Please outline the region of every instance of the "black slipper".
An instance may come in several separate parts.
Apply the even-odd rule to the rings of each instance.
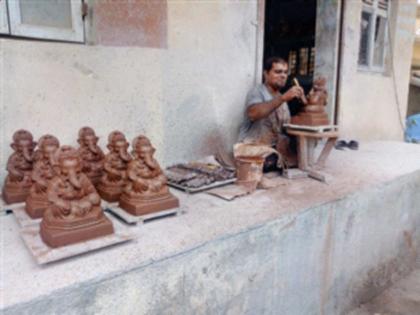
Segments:
[[[353,140],[352,140],[348,142],[347,147],[352,150],[358,150],[359,148],[359,143],[357,141]]]
[[[347,145],[346,141],[342,140],[338,140],[340,141],[337,141],[335,145],[335,149],[340,150],[344,150],[347,146]]]

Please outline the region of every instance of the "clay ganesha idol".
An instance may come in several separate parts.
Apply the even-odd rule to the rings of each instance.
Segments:
[[[308,103],[304,104],[303,111],[298,114],[291,119],[292,124],[313,126],[328,125],[329,123],[328,115],[325,111],[325,107],[327,103],[327,98],[328,96],[326,88],[326,82],[325,78],[321,77],[314,80],[314,84],[307,97],[307,102]]]
[[[78,142],[80,146],[78,150],[80,155],[82,159],[83,166],[83,171],[89,178],[95,186],[98,184],[102,176],[103,172],[104,154],[100,147],[97,144],[99,139],[96,135],[93,129],[89,127],[84,127],[79,130],[78,137]]]
[[[25,201],[29,193],[29,190],[32,184],[31,174],[33,167],[33,151],[36,145],[30,132],[25,130],[17,130],[13,136],[13,142],[11,146],[14,152],[9,158],[7,164],[7,168],[8,174],[5,180],[2,194],[4,201],[8,204],[21,202]]]
[[[119,203],[120,207],[133,215],[141,215],[178,207],[179,203],[178,199],[171,194],[167,186],[167,180],[158,163],[153,157],[155,150],[152,146],[148,138],[144,136],[139,136],[134,139],[132,144],[133,148],[133,154],[134,158],[128,165],[127,174],[128,178],[128,182],[125,187]]]
[[[97,188],[100,195],[103,199],[110,202],[114,202],[118,201],[122,193],[124,187],[127,181],[127,167],[132,158],[128,152],[129,143],[127,142],[123,133],[119,131],[112,131],[108,138],[108,144],[107,146],[110,152],[105,156],[104,169],[104,173]]]
[[[57,173],[48,185],[47,192],[48,199],[50,203],[45,212],[40,227],[40,233],[43,240],[46,244],[52,247],[58,247],[110,234],[114,231],[112,223],[104,214],[100,206],[100,198],[89,178],[82,171],[81,159],[76,149],[69,146],[63,146],[56,151],[55,158],[58,164]]]
[[[59,142],[57,138],[51,135],[43,135],[38,142],[38,159],[35,163],[32,173],[33,184],[30,190],[29,196],[26,200],[26,204],[25,208],[30,217],[35,218],[41,218],[45,210],[49,204],[47,196],[47,190],[48,182],[55,176],[54,161],[54,153],[59,147]]]

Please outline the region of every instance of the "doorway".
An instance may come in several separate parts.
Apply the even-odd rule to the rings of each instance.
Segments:
[[[317,5],[316,0],[266,0],[265,5],[264,44],[264,50],[263,55],[264,59],[275,55],[289,61],[289,78],[285,90],[292,86],[292,81],[295,77],[306,92],[304,93],[308,93],[312,85],[315,67],[315,43],[316,25]],[[288,103],[292,115],[296,115],[302,106],[300,101],[294,100]]]

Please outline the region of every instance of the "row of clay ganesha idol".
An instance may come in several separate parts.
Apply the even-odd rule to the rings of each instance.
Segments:
[[[51,247],[58,247],[114,233],[112,222],[105,216],[101,207],[101,197],[108,202],[119,202],[119,207],[133,215],[140,215],[178,207],[180,202],[168,190],[166,178],[153,155],[155,150],[147,137],[139,135],[132,142],[132,155],[128,151],[129,144],[121,131],[114,131],[109,134],[107,147],[109,152],[106,156],[98,145],[98,138],[92,128],[84,127],[79,130],[78,137],[79,149],[66,145],[60,146],[59,141],[55,136],[47,134],[41,137],[37,145],[29,131],[19,130],[14,133],[12,146],[14,153],[8,158],[7,169],[8,173],[3,188],[2,195],[6,204],[25,202],[25,210],[31,218],[41,218],[40,234],[43,241]]]

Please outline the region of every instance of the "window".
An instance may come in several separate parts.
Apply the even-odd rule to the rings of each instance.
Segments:
[[[305,47],[299,49],[299,69],[298,74],[303,76],[308,75],[308,61],[309,55],[308,57],[309,49],[310,48]]]
[[[82,10],[82,0],[46,0],[42,1],[26,0],[0,0],[0,33],[16,36],[55,40],[59,40],[77,42],[84,42],[84,28]]]
[[[362,0],[363,6],[361,16],[359,50],[358,61],[359,69],[383,72],[385,69],[385,62],[387,42],[388,22],[389,0]]]
[[[297,50],[293,50],[289,51],[288,57],[289,69],[289,74],[294,76],[296,75],[305,76],[310,75],[308,76],[313,76],[315,64],[315,47],[302,47]]]
[[[289,65],[289,72],[291,75],[295,75],[296,74],[297,62],[297,56],[296,51],[291,51],[290,50],[288,59]]]

